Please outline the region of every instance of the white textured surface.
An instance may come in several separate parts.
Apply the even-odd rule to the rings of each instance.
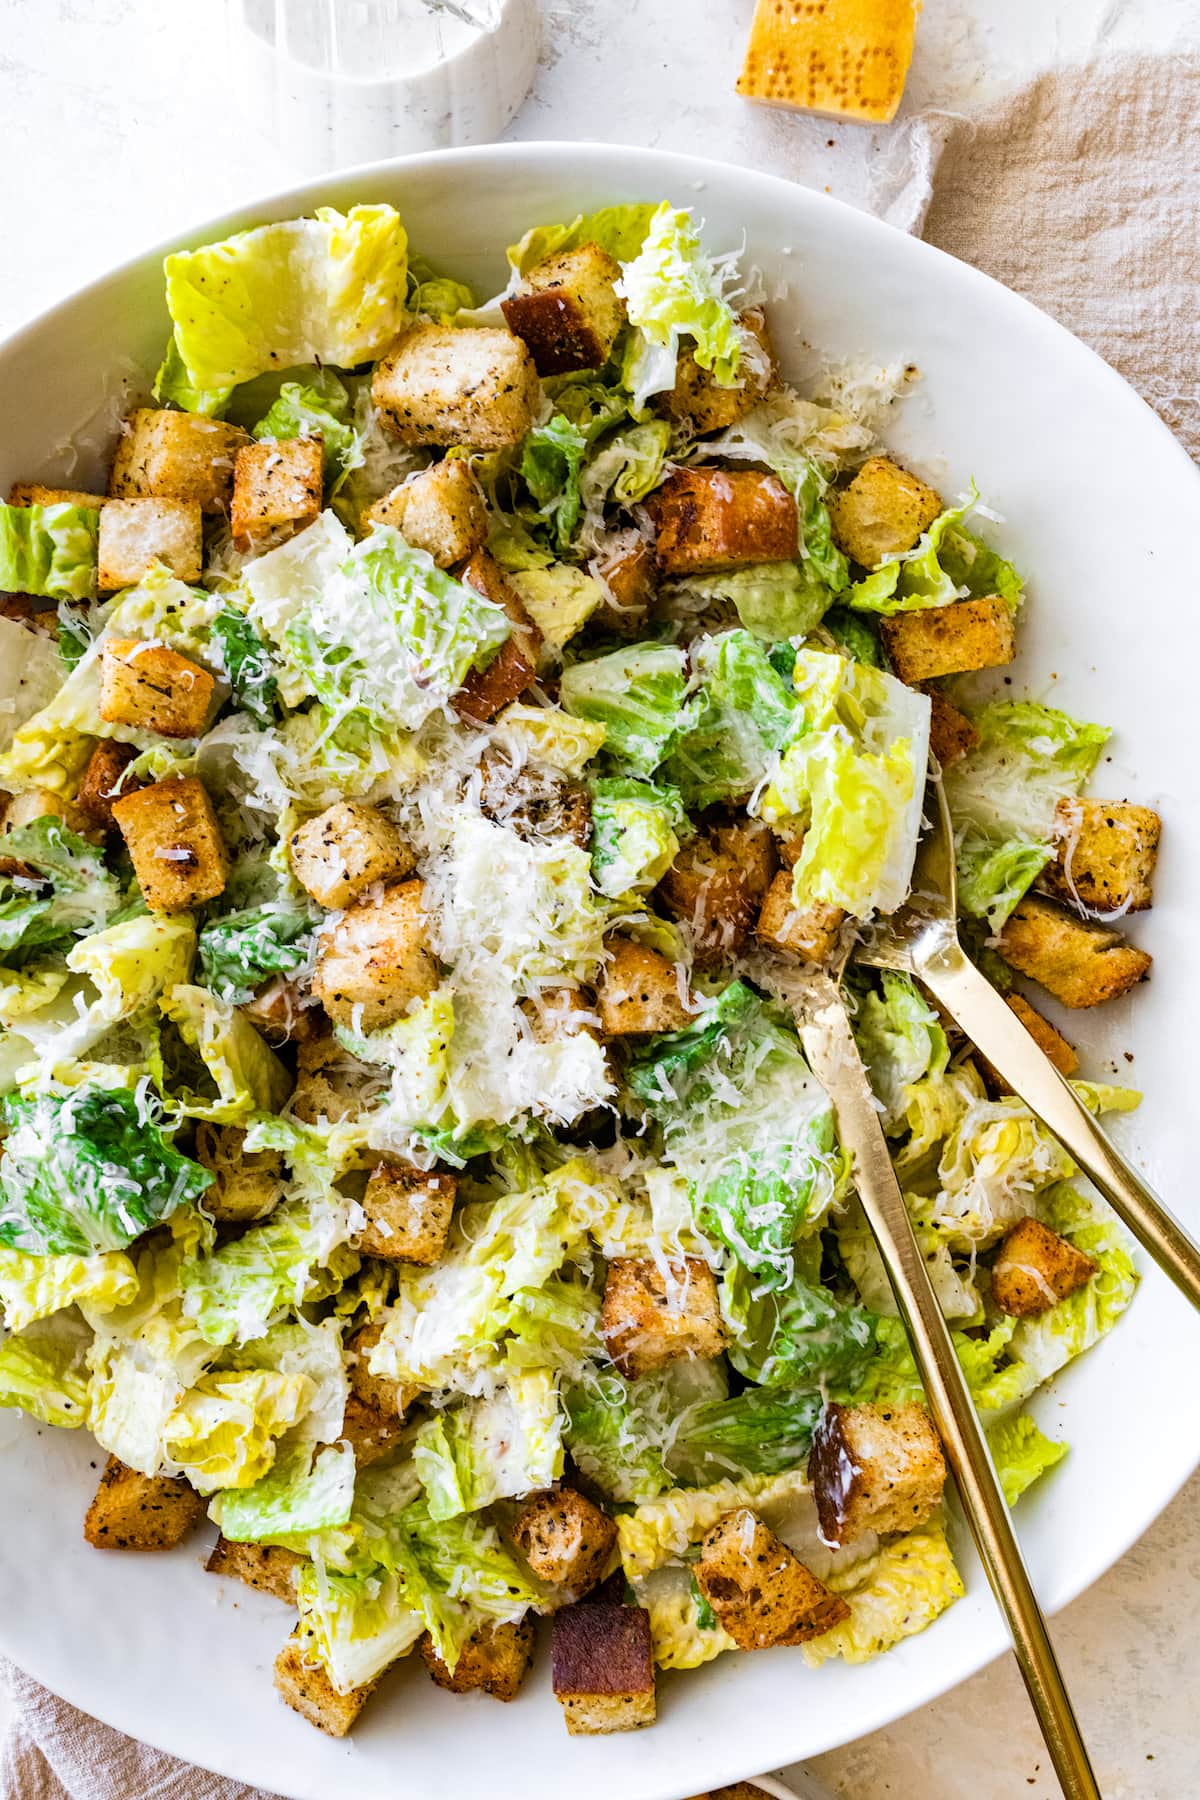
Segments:
[[[0,206],[5,246],[0,329],[8,328],[134,250],[249,196],[284,184],[299,172],[234,106],[219,0],[0,0],[0,120],[9,179]],[[892,141],[888,134],[747,108],[731,92],[751,8],[744,0],[547,0],[547,43],[535,91],[507,135],[606,139],[693,150],[787,174],[869,206]],[[1193,1698],[1200,1680],[1200,1482],[1195,1480],[1132,1553],[1062,1617],[1055,1634],[1108,1800],[1185,1800],[1200,1790],[1200,1735]],[[1052,1800],[1054,1792],[1012,1665],[998,1665],[901,1724],[818,1761],[817,1772],[845,1800],[963,1800]],[[1198,33],[1193,0],[1006,0],[928,0],[906,108],[933,105],[960,112],[1052,61],[1078,60],[1098,44],[1166,48]],[[1136,1419],[1113,1421],[1113,1480],[1119,1480],[1122,1457],[1137,1455]],[[1180,1370],[1164,1370],[1162,1379],[1180,1385]]]

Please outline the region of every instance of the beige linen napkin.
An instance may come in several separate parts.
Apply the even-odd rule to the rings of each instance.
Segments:
[[[1149,400],[1197,458],[1200,450],[1200,59],[1135,59],[1104,61],[1083,70],[1053,72],[969,121],[934,114],[905,128],[912,178],[904,183],[904,212],[918,222],[928,200],[923,231],[929,240],[1024,294],[1096,348]],[[0,1665],[16,1707],[0,1766],[2,1800],[273,1800],[272,1796],[188,1767],[89,1719],[9,1665]]]

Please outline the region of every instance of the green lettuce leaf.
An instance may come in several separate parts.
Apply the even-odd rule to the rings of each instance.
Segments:
[[[249,618],[234,607],[225,607],[213,621],[212,630],[214,649],[232,688],[235,701],[260,727],[268,727],[275,721],[278,684],[272,657],[266,644]]]
[[[541,517],[549,522],[552,543],[560,551],[570,543],[580,519],[582,508],[580,473],[588,441],[583,431],[562,412],[555,412],[545,424],[534,426],[524,440],[520,468],[521,475],[540,510]]]
[[[0,590],[77,601],[95,598],[96,588],[99,511],[62,502],[46,505],[15,506],[0,503]]]
[[[685,658],[683,652],[671,645],[641,644],[576,664],[564,672],[560,686],[560,701],[566,712],[606,726],[605,754],[639,774],[650,776],[673,744],[685,691]]]
[[[310,1444],[299,1442],[289,1447],[281,1447],[268,1474],[251,1486],[228,1489],[215,1495],[208,1513],[224,1537],[231,1542],[259,1542],[289,1537],[302,1538],[346,1523],[350,1519],[355,1485],[355,1457],[350,1445],[326,1446],[313,1455]]]
[[[735,1396],[699,1402],[683,1409],[666,1457],[673,1476],[702,1486],[724,1476],[772,1475],[804,1464],[823,1405],[819,1391],[773,1387],[748,1387]]]
[[[30,1331],[16,1332],[0,1341],[0,1408],[16,1408],[44,1424],[71,1429],[79,1428],[87,1422],[88,1384],[83,1357],[84,1339],[70,1331],[55,1331],[36,1327]]]
[[[432,318],[442,324],[453,323],[455,316],[461,311],[474,309],[477,302],[473,290],[466,284],[439,273],[422,255],[410,255],[408,265],[408,304],[410,312]]]
[[[591,853],[593,878],[600,893],[615,900],[628,893],[648,892],[663,878],[679,851],[680,837],[691,830],[677,789],[627,778],[604,778],[592,782],[592,832]]]
[[[801,1389],[854,1388],[863,1378],[875,1347],[877,1320],[866,1308],[839,1303],[826,1289],[798,1275],[777,1291],[764,1291],[743,1266],[735,1265],[722,1282],[722,1309],[735,1335],[729,1352],[731,1364],[748,1379],[768,1388]]]
[[[808,563],[787,561],[749,565],[690,578],[673,586],[671,592],[677,596],[733,604],[744,627],[766,643],[807,636],[817,627],[830,603],[831,593],[815,576]]]
[[[306,1376],[266,1370],[214,1370],[203,1374],[176,1401],[161,1428],[164,1459],[206,1495],[222,1488],[250,1488],[264,1479],[275,1463],[278,1439],[298,1423],[310,1400],[312,1384]]]
[[[0,1314],[8,1331],[16,1332],[37,1321],[76,1304],[86,1304],[95,1314],[132,1302],[138,1291],[137,1273],[130,1259],[120,1252],[92,1255],[37,1255],[14,1249],[0,1249]]]
[[[292,974],[306,963],[313,944],[313,922],[308,914],[282,903],[270,903],[229,914],[203,927],[197,942],[204,982],[218,998],[240,1006],[272,976]]]
[[[1047,1380],[1070,1361],[1090,1348],[1115,1325],[1132,1301],[1138,1279],[1129,1239],[1109,1209],[1064,1183],[1039,1196],[1038,1212],[1043,1221],[1098,1264],[1098,1272],[1082,1287],[1041,1314],[1020,1320],[1013,1333],[1012,1349],[1041,1382]]]
[[[153,398],[161,404],[175,406],[184,411],[218,418],[224,415],[234,391],[233,386],[199,389],[191,382],[181,354],[176,334],[172,333],[156,376],[152,391]]]
[[[77,933],[100,929],[121,903],[118,881],[106,868],[103,850],[70,829],[60,817],[49,813],[4,835],[4,853],[26,865],[49,892],[32,893],[27,879],[19,883],[0,877],[0,933],[0,955],[64,941]]]
[[[1028,1414],[1018,1413],[991,1426],[987,1433],[988,1445],[1009,1507],[1049,1469],[1061,1461],[1069,1451],[1066,1444],[1048,1439]]]
[[[637,255],[624,263],[619,290],[625,298],[629,322],[638,332],[626,370],[626,381],[634,395],[634,411],[640,410],[650,394],[673,386],[680,338],[688,337],[697,366],[711,372],[718,385],[729,386],[736,384],[744,345],[744,332],[725,293],[728,272],[704,254],[691,214],[664,202],[654,214]]]
[[[835,1655],[850,1664],[864,1663],[926,1628],[966,1591],[953,1559],[943,1523],[937,1517],[920,1528],[882,1546],[875,1555],[827,1576],[827,1585],[845,1598],[851,1612],[847,1620],[802,1645],[802,1654],[810,1667],[817,1667]]]
[[[979,598],[999,595],[1015,612],[1023,598],[1023,581],[1015,568],[962,523],[978,502],[978,491],[973,486],[970,495],[957,507],[943,510],[911,552],[881,566],[851,587],[845,599],[848,606],[857,610],[887,615],[944,605],[964,597]]]
[[[631,1383],[614,1373],[592,1371],[565,1394],[567,1418],[564,1430],[565,1444],[579,1469],[613,1499],[621,1503],[647,1501],[671,1486],[672,1480],[663,1460],[664,1434],[651,1406],[644,1402],[640,1383]]]
[[[188,980],[196,945],[195,925],[190,915],[141,914],[79,939],[66,956],[69,970],[87,975],[100,992],[96,1010],[106,1021],[115,1022],[141,1014],[153,1006],[163,992]]]
[[[209,1345],[222,1346],[263,1337],[288,1309],[334,1294],[359,1267],[359,1256],[347,1247],[335,1221],[304,1200],[285,1200],[263,1221],[209,1255],[184,1262],[178,1275],[185,1316]]]
[[[280,1112],[291,1091],[293,1079],[242,1011],[202,987],[180,983],[159,1002],[163,1015],[176,1025],[185,1043],[198,1054],[216,1090],[212,1096],[176,1087],[170,1098],[185,1115],[225,1123],[240,1123],[256,1112]]]
[[[575,249],[586,243],[595,243],[620,262],[630,262],[641,249],[658,208],[652,204],[613,205],[590,214],[581,214],[569,223],[538,226],[527,231],[518,243],[508,247],[508,262],[521,276],[549,256]]]
[[[402,1585],[394,1573],[369,1566],[351,1573],[339,1573],[302,1563],[296,1574],[300,1640],[307,1658],[323,1667],[336,1691],[345,1694],[377,1678],[389,1665],[408,1652],[425,1629],[424,1616],[405,1602]]]
[[[879,987],[862,990],[853,1019],[855,1037],[877,1099],[882,1104],[882,1122],[889,1135],[908,1126],[909,1089],[924,1077],[943,1074],[949,1062],[949,1044],[941,1024],[912,979],[904,974],[883,971],[879,977]]]
[[[734,630],[693,643],[690,653],[694,689],[681,714],[676,742],[662,774],[679,789],[688,807],[703,808],[722,800],[745,799],[763,777],[771,763],[803,723],[802,707],[792,688],[773,668],[764,649],[748,631]]]
[[[511,1372],[493,1394],[441,1412],[417,1430],[412,1456],[424,1487],[431,1520],[440,1521],[478,1510],[500,1498],[519,1496],[550,1487],[563,1472],[562,1429],[554,1378],[546,1368]]]
[[[253,428],[253,435],[260,440],[284,441],[302,437],[321,436],[325,482],[333,486],[355,463],[360,455],[358,434],[353,421],[351,396],[344,384],[329,370],[321,370],[311,383],[289,382],[283,384],[278,395],[266,413]]]

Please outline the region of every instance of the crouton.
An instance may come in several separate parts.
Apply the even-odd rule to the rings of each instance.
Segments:
[[[34,788],[3,797],[3,809],[0,815],[0,843],[11,833],[48,817],[60,818],[68,828],[83,834],[90,830],[86,820],[72,801],[50,790]],[[0,875],[36,878],[36,872],[22,859],[0,853]]]
[[[371,1171],[362,1202],[367,1223],[356,1239],[356,1246],[361,1252],[384,1259],[428,1266],[435,1264],[444,1252],[458,1183],[454,1174],[420,1171],[389,1160],[380,1160]]]
[[[566,985],[543,989],[517,1003],[529,1023],[535,1040],[540,1043],[550,1043],[583,1032],[598,1041],[600,1036],[596,1013],[579,987]]]
[[[135,791],[140,784],[135,781],[122,782],[122,777],[129,764],[137,754],[136,748],[110,739],[101,739],[93,751],[86,767],[75,797],[75,807],[90,828],[106,832],[114,828],[113,803],[121,794]]]
[[[682,845],[657,891],[668,911],[691,928],[696,962],[706,968],[743,949],[766,890],[761,880],[762,862],[759,856],[745,863],[737,847],[724,848],[714,834],[698,833]]]
[[[1039,886],[1062,901],[1105,913],[1145,910],[1152,905],[1152,884],[1161,833],[1161,819],[1155,811],[1139,805],[1098,800],[1065,798],[1058,801],[1054,822],[1056,860],[1043,871]]]
[[[385,1327],[382,1317],[361,1327],[345,1342],[346,1364],[352,1393],[371,1411],[388,1419],[402,1416],[417,1398],[420,1391],[417,1387],[374,1374],[370,1370],[370,1360]]]
[[[203,556],[202,515],[199,503],[166,498],[111,500],[100,514],[97,579],[99,590],[103,593],[135,585],[159,563],[182,582],[196,583],[201,577]]]
[[[878,1534],[909,1531],[927,1519],[940,1500],[947,1473],[943,1453],[929,1413],[918,1402],[895,1406],[867,1405],[848,1407],[830,1402],[825,1408],[814,1436],[808,1464],[823,1542],[840,1548],[870,1530]]]
[[[427,552],[438,566],[446,570],[468,559],[488,541],[488,511],[483,489],[466,459],[449,456],[407,479],[374,505],[367,514],[367,522],[392,526],[413,547]]]
[[[569,779],[548,766],[526,763],[517,767],[502,750],[489,750],[481,761],[480,807],[486,816],[508,827],[525,841],[540,842],[563,837],[585,849],[591,841],[592,821],[590,795],[582,783]]]
[[[298,1044],[313,1036],[320,1013],[319,1007],[303,1005],[303,988],[298,981],[279,976],[264,984],[239,1009],[272,1047],[278,1047],[289,1042]]]
[[[349,1733],[378,1684],[378,1680],[373,1680],[344,1694],[338,1692],[323,1667],[306,1662],[304,1646],[297,1631],[289,1638],[276,1658],[274,1666],[274,1683],[285,1703],[317,1728],[336,1738],[343,1738]]]
[[[140,408],[131,416],[118,447],[109,480],[109,496],[122,499],[156,497],[199,503],[205,512],[221,512],[227,507],[232,489],[236,451],[250,441],[245,430],[203,415],[166,409]]]
[[[603,589],[604,600],[592,616],[594,622],[607,630],[630,638],[640,635],[654,600],[657,586],[657,564],[653,546],[633,527],[608,536],[588,565],[588,571]]]
[[[349,1443],[354,1452],[356,1465],[360,1470],[386,1457],[398,1444],[406,1427],[399,1413],[383,1413],[368,1405],[352,1391],[346,1403],[342,1427],[341,1438]]]
[[[9,495],[8,504],[15,506],[44,506],[63,504],[90,510],[102,510],[107,503],[107,497],[90,492],[56,487],[34,482],[20,482],[14,484]]]
[[[941,676],[1006,665],[1015,657],[1015,632],[1012,612],[1004,600],[994,596],[957,601],[880,620],[884,648],[897,678],[913,686]]]
[[[343,909],[374,883],[398,880],[410,874],[414,866],[413,853],[392,821],[375,807],[360,801],[339,801],[292,832],[289,842],[289,858],[294,876],[318,904],[331,910]]]
[[[1003,959],[1018,972],[1037,982],[1069,1009],[1085,1009],[1124,995],[1148,975],[1153,961],[1149,954],[1133,946],[1113,927],[1080,918],[1039,894],[1026,894],[1000,931],[996,946]]]
[[[608,1263],[600,1324],[608,1355],[621,1373],[633,1379],[681,1358],[712,1358],[722,1353],[727,1335],[721,1315],[713,1272],[701,1258],[686,1257],[671,1266],[666,1276],[652,1258],[618,1258]]]
[[[1079,1058],[1073,1047],[1058,1030],[1019,994],[1005,995],[1006,1003],[1021,1021],[1061,1076],[1068,1077],[1075,1073],[1079,1065]],[[985,1056],[976,1047],[974,1057],[990,1096],[997,1099],[1012,1092],[1005,1080]]]
[[[171,1550],[205,1517],[205,1502],[182,1477],[148,1476],[130,1468],[110,1454],[85,1519],[84,1534],[87,1542],[95,1548],[140,1551]]]
[[[664,482],[648,498],[645,505],[656,528],[656,557],[660,570],[671,576],[700,575],[745,564],[794,559],[799,555],[799,526],[796,502],[778,477],[751,470],[700,467],[673,469]]]
[[[177,739],[195,738],[203,733],[213,701],[214,679],[205,668],[165,646],[148,640],[113,638],[102,643],[99,710],[101,718],[111,724]]]
[[[523,1506],[512,1528],[512,1539],[539,1580],[569,1590],[574,1599],[593,1588],[603,1576],[617,1540],[616,1522],[603,1510],[573,1488],[564,1486],[533,1496]]]
[[[693,1021],[681,995],[677,967],[658,952],[624,937],[608,939],[609,958],[597,982],[597,1001],[602,1031],[607,1038],[681,1030]]]
[[[422,906],[423,884],[418,879],[385,887],[381,897],[360,899],[320,932],[312,989],[334,1022],[368,1032],[389,1025],[403,1016],[413,1002],[432,992],[438,981],[438,966],[428,946],[426,921]]]
[[[716,823],[709,828],[709,836],[717,852],[733,860],[741,870],[745,885],[752,899],[757,902],[764,900],[770,888],[778,867],[778,858],[774,834],[763,821],[746,817],[739,817],[726,824]]]
[[[1096,1262],[1036,1219],[1026,1215],[1003,1237],[992,1268],[992,1296],[999,1309],[1012,1317],[1039,1315],[1084,1285],[1098,1271]]]
[[[792,870],[798,861],[802,852],[805,834],[805,828],[794,820],[782,820],[771,826],[778,858],[784,870]]]
[[[486,550],[477,550],[460,573],[460,579],[506,613],[512,623],[511,633],[484,669],[473,669],[452,702],[459,714],[479,722],[486,722],[526,691],[535,679],[543,636],[497,562]]]
[[[625,304],[615,290],[622,271],[612,255],[592,241],[549,257],[530,269],[511,296],[500,302],[508,328],[527,343],[540,377],[547,377],[604,367],[625,319]]]
[[[600,1734],[634,1729],[653,1723],[656,1715],[655,1681],[649,1615],[644,1609],[595,1600],[568,1606],[556,1611],[553,1624],[552,1677],[554,1692],[563,1709],[567,1730],[571,1735]]]
[[[930,749],[942,770],[950,767],[976,746],[979,740],[979,732],[970,719],[952,703],[941,689],[932,684],[923,684],[921,690],[926,693],[931,702],[930,731]]]
[[[695,1568],[696,1583],[726,1632],[743,1651],[801,1643],[824,1633],[850,1616],[846,1601],[826,1588],[748,1507],[741,1506],[723,1515],[705,1536]]]
[[[691,348],[681,345],[673,390],[655,397],[655,409],[672,419],[689,422],[693,434],[700,436],[729,429],[759,404],[774,384],[776,367],[763,308],[753,308],[741,313],[739,322],[747,336],[736,386],[719,386],[711,370],[701,369]]]
[[[146,904],[153,911],[189,910],[223,893],[228,871],[226,851],[212,803],[202,783],[194,777],[166,779],[123,795],[113,803],[113,818],[127,845]]]
[[[535,1648],[535,1628],[532,1618],[527,1615],[518,1621],[480,1627],[463,1644],[453,1672],[439,1654],[428,1632],[422,1636],[418,1648],[430,1676],[439,1687],[456,1694],[480,1690],[505,1703],[515,1698],[525,1678]]]
[[[279,1546],[271,1546],[255,1543],[232,1543],[220,1535],[205,1565],[206,1572],[239,1580],[251,1587],[295,1606],[295,1572],[304,1559],[296,1553]]]
[[[215,1177],[199,1201],[203,1210],[220,1222],[239,1223],[261,1219],[271,1211],[283,1193],[284,1165],[281,1152],[269,1149],[250,1151],[245,1150],[245,1130],[237,1126],[199,1122],[195,1133],[194,1158]]]
[[[887,457],[873,457],[863,464],[848,486],[829,495],[828,504],[834,542],[855,562],[872,571],[888,556],[899,556],[911,550],[942,510],[941,497],[931,488]]]
[[[236,453],[230,520],[234,541],[243,550],[289,526],[297,530],[314,521],[320,515],[323,490],[323,449],[320,434],[278,441],[251,442]]]
[[[479,450],[502,449],[519,443],[530,428],[540,392],[536,368],[525,342],[504,328],[457,328],[422,322],[408,328],[376,366],[372,381],[372,398],[388,430],[409,445],[464,446]]]
[[[776,949],[810,963],[825,964],[832,958],[839,944],[841,928],[846,916],[843,908],[817,900],[802,908],[796,907],[793,896],[793,877],[791,869],[781,869],[772,882],[757,921],[756,934],[764,942]]]
[[[321,1023],[297,1043],[297,1080],[288,1109],[302,1123],[315,1124],[323,1120],[338,1124],[357,1117],[379,1096],[371,1093],[368,1078],[372,1072],[378,1078],[379,1070],[371,1071],[343,1048],[325,1025],[324,1015],[319,1013]]]

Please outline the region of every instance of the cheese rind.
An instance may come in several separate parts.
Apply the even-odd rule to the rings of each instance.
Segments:
[[[743,97],[768,104],[868,122],[888,122],[896,115],[913,53],[917,7],[912,0],[758,0],[745,61],[736,88]]]

